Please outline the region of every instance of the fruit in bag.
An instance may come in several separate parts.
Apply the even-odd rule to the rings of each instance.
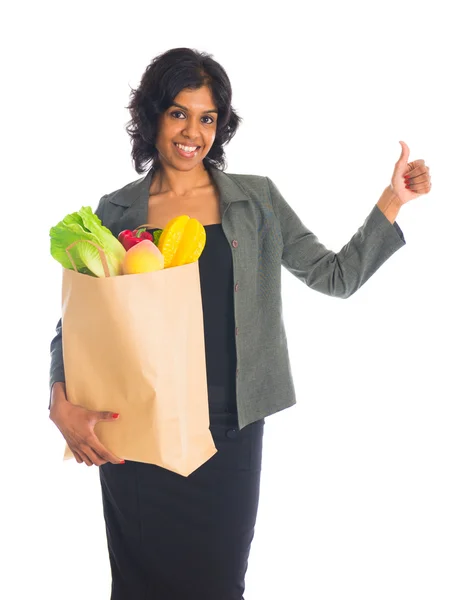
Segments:
[[[164,257],[164,268],[179,266],[194,262],[199,258],[205,246],[206,240],[206,234],[205,229],[199,221],[186,215],[181,215],[171,219],[162,232],[158,242],[158,247]]]
[[[144,239],[137,244],[131,247],[126,253],[122,263],[122,272],[124,275],[129,274],[135,274],[156,271],[164,268],[164,257],[156,245],[150,240]]]

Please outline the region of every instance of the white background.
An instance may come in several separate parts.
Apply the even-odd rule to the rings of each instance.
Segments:
[[[326,246],[338,252],[363,222],[388,184],[404,140],[411,149],[410,161],[422,157],[430,168],[433,191],[404,205],[397,219],[407,241],[355,295],[345,301],[316,293],[283,269],[283,308],[298,404],[266,420],[260,507],[246,581],[245,600],[287,599],[318,600],[448,600],[451,596],[451,531],[449,341],[449,150],[450,124],[449,59],[451,47],[448,23],[437,2],[278,2],[271,8],[259,3],[168,2],[17,2],[2,13],[2,165],[1,170],[5,276],[2,283],[2,490],[1,499],[3,567],[0,596],[9,600],[27,598],[109,600],[110,574],[97,468],[61,460],[65,441],[48,416],[49,347],[60,312],[61,267],[50,255],[49,228],[84,204],[96,207],[100,197],[140,177],[133,169],[125,126],[129,96],[153,56],[171,48],[185,46],[208,52],[225,67],[233,86],[233,106],[244,120],[227,151],[227,172],[269,175],[298,215]]]

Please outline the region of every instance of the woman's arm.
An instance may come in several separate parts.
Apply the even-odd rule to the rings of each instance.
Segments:
[[[395,207],[385,191],[362,225],[347,244],[337,253],[330,250],[321,243],[311,230],[307,228],[295,212],[289,205],[271,179],[267,178],[268,190],[275,214],[279,222],[283,242],[282,265],[294,275],[311,288],[322,293],[339,298],[348,298],[362,286],[390,256],[406,243],[399,225],[390,221],[379,205],[393,218]]]
[[[48,409],[50,410],[52,402],[53,387],[55,383],[61,383],[65,386],[65,378],[62,347],[62,319],[60,318],[56,327],[56,334],[52,340],[50,346],[50,357],[51,357],[49,386],[50,388],[50,396]]]

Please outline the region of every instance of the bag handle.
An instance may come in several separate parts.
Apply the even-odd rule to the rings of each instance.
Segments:
[[[100,257],[104,271],[106,277],[110,277],[110,273],[108,265],[106,259],[105,254],[103,249],[95,243],[90,240],[85,240],[79,239],[70,244],[65,250],[73,267],[76,272],[78,272],[76,265],[69,251],[73,246],[81,242],[87,242],[95,246],[99,252]]]
[[[150,224],[145,224],[141,225],[135,228],[135,230],[138,230],[144,227],[146,228],[150,228],[153,229],[153,227],[150,227]],[[159,227],[155,228],[156,229],[163,229],[162,228],[157,228]]]

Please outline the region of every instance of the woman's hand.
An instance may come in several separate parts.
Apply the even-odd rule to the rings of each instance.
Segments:
[[[107,450],[100,442],[94,431],[95,424],[100,421],[117,421],[113,412],[105,411],[93,411],[73,404],[67,400],[64,384],[58,382],[53,385],[52,400],[49,417],[60,430],[75,458],[78,463],[84,462],[89,466],[95,465],[99,466],[109,462],[116,464],[121,464],[125,462]]]
[[[401,140],[402,151],[401,156],[396,164],[391,181],[391,189],[398,199],[401,206],[411,200],[429,192],[431,188],[431,181],[429,173],[429,168],[422,159],[416,160],[410,163],[407,162],[409,157],[410,151],[406,143]],[[411,189],[405,188],[408,183]]]

